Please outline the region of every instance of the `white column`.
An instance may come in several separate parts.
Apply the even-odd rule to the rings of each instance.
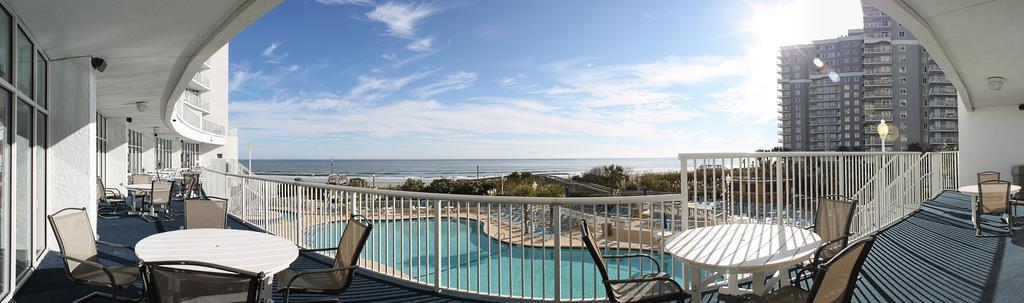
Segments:
[[[52,145],[48,150],[47,181],[48,213],[52,213],[61,209],[71,207],[85,207],[93,219],[96,214],[96,188],[95,184],[96,170],[96,132],[95,125],[96,103],[96,84],[94,71],[91,66],[89,56],[55,61],[51,62],[50,83],[50,141]],[[52,236],[52,232],[48,232],[50,248],[54,250],[57,246]],[[95,233],[95,220],[92,227]]]

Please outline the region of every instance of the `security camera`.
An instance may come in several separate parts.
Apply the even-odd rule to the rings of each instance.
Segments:
[[[91,65],[92,67],[100,72],[104,72],[107,66],[107,65],[106,61],[102,58],[95,58],[95,57],[91,59]]]
[[[1019,106],[1018,104],[1018,109],[1022,111],[1024,111],[1024,104],[1020,104]]]
[[[132,123],[132,119],[131,117],[127,117],[126,119],[127,123]]]

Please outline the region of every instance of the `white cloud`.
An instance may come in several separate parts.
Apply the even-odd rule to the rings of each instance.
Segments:
[[[345,97],[348,100],[356,102],[372,102],[388,96],[389,94],[402,89],[407,85],[423,78],[435,72],[435,70],[427,70],[396,78],[388,78],[369,76],[359,76],[357,85],[350,89]]]
[[[435,36],[427,36],[427,37],[416,39],[409,43],[406,47],[410,50],[420,52],[430,51]]]
[[[316,2],[327,5],[351,5],[370,6],[375,3],[371,0],[315,0]]]
[[[383,59],[390,61],[396,60],[397,59],[397,55],[393,53],[389,53],[391,54],[382,54],[381,57]]]
[[[247,83],[256,78],[262,77],[262,71],[251,71],[247,69],[238,69],[233,73],[229,83],[229,91],[237,91],[241,89]]]
[[[416,27],[421,20],[434,14],[439,12],[440,9],[428,4],[402,3],[388,2],[377,6],[371,11],[366,13],[366,17],[372,20],[381,22],[386,24],[388,28],[388,34],[394,36],[408,39],[412,39],[416,34]]]
[[[261,52],[261,56],[265,58],[265,62],[274,64],[278,64],[288,57],[289,53],[279,54],[275,53],[280,45],[282,43],[276,42],[272,43],[266,48]]]
[[[301,70],[300,66],[294,64],[276,68],[276,70],[269,73],[264,72],[264,70],[255,70],[248,64],[245,63],[233,65],[228,87],[230,92],[241,91],[250,86],[257,86],[261,88],[274,90],[277,83],[288,76]]]
[[[476,73],[461,71],[458,72],[448,75],[442,80],[437,82],[421,86],[411,91],[411,95],[416,97],[425,99],[448,91],[465,89],[473,85],[473,83],[478,79]]]

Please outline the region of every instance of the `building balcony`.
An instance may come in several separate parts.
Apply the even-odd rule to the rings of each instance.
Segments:
[[[188,85],[188,88],[197,91],[204,92],[209,91],[211,87],[210,84],[210,79],[202,72],[197,72],[191,79]]]
[[[927,78],[927,79],[929,83],[944,84],[951,84],[950,80],[943,76],[931,76]]]
[[[809,110],[835,110],[840,108],[838,104],[834,103],[819,103],[809,106]]]
[[[862,60],[863,64],[868,65],[885,65],[892,64],[892,60],[891,57],[878,57],[876,58],[866,58]]]
[[[211,68],[212,68],[212,66],[210,62],[210,60],[207,60],[203,62],[200,67],[201,70],[207,70]]]
[[[889,54],[893,53],[891,47],[885,46],[887,47],[876,47],[864,48],[863,50],[863,54],[867,55],[874,54]]]
[[[863,81],[864,88],[865,87],[879,87],[892,86],[892,82],[890,78],[889,80],[867,80]]]
[[[809,91],[809,94],[813,95],[832,94],[836,94],[840,93],[840,90],[836,87],[832,89],[813,89]]]
[[[956,124],[945,124],[943,125],[931,125],[928,130],[934,132],[957,132],[958,128]]]
[[[929,144],[935,145],[952,144],[958,144],[958,138],[956,137],[930,137],[929,140]]]
[[[814,81],[810,83],[810,87],[821,87],[834,86],[838,86],[839,84],[838,82],[834,82],[830,80],[825,80],[827,81]]]
[[[867,91],[869,92],[864,92],[863,97],[866,98],[892,98],[892,95],[893,96],[891,91]]]
[[[204,96],[200,95],[187,91],[184,91],[179,98],[179,102],[189,106],[206,114],[210,114],[210,104],[208,100],[206,100]]]
[[[866,75],[891,75],[892,73],[891,69],[866,69],[863,71],[865,76]]]
[[[813,118],[835,117],[839,117],[840,115],[839,111],[837,110],[822,110],[818,111],[813,111],[808,114],[808,117]]]
[[[929,118],[932,119],[950,119],[954,120],[958,119],[958,115],[957,112],[933,112],[929,114]]]
[[[188,105],[184,102],[178,102],[175,107],[171,124],[175,131],[184,137],[194,141],[218,145],[222,145],[225,143],[226,129],[224,125],[216,122],[199,110]]]
[[[891,113],[887,112],[883,114],[864,115],[864,121],[871,122],[878,122],[884,119],[884,120],[891,121],[892,119]]]
[[[809,130],[810,135],[811,134],[830,133],[835,133],[841,131],[840,127],[834,126],[819,126],[815,127],[811,127]]]
[[[809,125],[836,125],[840,123],[840,119],[830,118],[820,118],[816,119],[812,119],[810,120]]]
[[[890,110],[893,108],[891,103],[879,104],[873,104],[867,103],[869,104],[864,104],[864,109],[867,110]]]
[[[957,94],[956,90],[951,87],[933,87],[927,91],[931,95],[947,95],[954,96]]]
[[[958,107],[957,102],[956,100],[952,99],[933,99],[928,102],[929,107],[949,107],[954,108]]]

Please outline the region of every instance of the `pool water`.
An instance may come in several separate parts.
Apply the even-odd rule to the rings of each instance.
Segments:
[[[444,287],[496,295],[541,298],[553,298],[555,294],[553,248],[538,248],[507,244],[493,239],[482,232],[483,225],[474,220],[444,220],[441,227],[440,245],[440,285]],[[410,219],[412,220],[375,221],[373,229],[361,257],[386,266],[391,269],[370,268],[390,274],[400,274],[422,283],[433,285],[435,279],[434,244],[435,221],[431,219]],[[561,299],[604,298],[605,292],[600,276],[587,250],[580,248],[562,248],[561,253]],[[315,247],[335,247],[344,225],[341,221],[314,227],[305,234],[307,245]],[[649,259],[631,258],[621,264],[605,259],[612,279],[617,279],[654,271]],[[662,265],[662,270],[671,273],[681,282],[684,271],[681,263],[662,253],[642,251],[658,259]],[[637,250],[612,249],[604,251],[604,255],[642,253]]]

